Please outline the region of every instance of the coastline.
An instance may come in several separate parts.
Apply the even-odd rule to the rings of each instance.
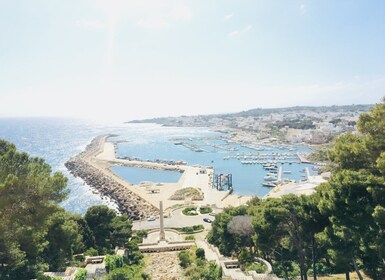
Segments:
[[[110,176],[104,166],[99,164],[95,160],[95,156],[99,154],[103,149],[104,140],[110,135],[101,135],[92,140],[90,144],[86,147],[84,151],[69,160],[64,164],[74,177],[79,177],[84,180],[86,184],[95,189],[103,195],[108,197],[116,203],[120,213],[128,215],[131,220],[138,220],[158,212],[156,207],[150,204],[135,193],[130,190]]]
[[[223,191],[219,191],[211,187],[211,181],[213,174],[213,169],[202,166],[174,165],[152,162],[144,162],[140,161],[116,158],[114,143],[108,141],[108,138],[113,135],[100,135],[91,141],[91,142],[82,153],[70,159],[65,165],[74,176],[82,178],[88,185],[96,189],[102,194],[115,201],[118,206],[120,212],[129,215],[130,219],[137,220],[153,215],[158,215],[158,209],[159,201],[163,201],[165,209],[189,202],[181,200],[171,200],[170,197],[178,190],[190,187],[197,188],[205,195],[202,201],[195,201],[195,204],[204,205],[208,205],[220,208],[231,206],[238,206],[247,202],[252,196],[244,196],[233,194]],[[114,166],[126,166],[155,169],[164,170],[175,170],[183,172],[178,182],[174,183],[144,182],[137,184],[132,184],[117,176],[110,168]]]

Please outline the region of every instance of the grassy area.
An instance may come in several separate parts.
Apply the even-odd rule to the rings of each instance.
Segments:
[[[189,198],[193,200],[202,200],[204,199],[204,195],[202,191],[198,188],[188,187],[190,188],[186,188],[179,190],[178,190],[169,198],[172,200],[184,200],[187,198]]]
[[[195,240],[195,236],[193,235],[187,235],[187,237],[186,235],[184,239],[187,240]]]

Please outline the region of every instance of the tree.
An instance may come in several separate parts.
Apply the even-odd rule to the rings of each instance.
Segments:
[[[28,154],[18,152],[13,144],[0,139],[0,218],[1,222],[0,229],[0,278],[25,279],[29,279],[35,275],[37,271],[48,267],[41,260],[40,256],[48,244],[45,238],[48,231],[48,222],[51,216],[58,212],[57,204],[61,202],[67,195],[66,185],[67,179],[60,173],[51,174],[51,169],[49,165],[45,163],[43,159],[28,156]]]
[[[115,212],[111,209],[104,205],[99,205],[90,207],[87,211],[84,218],[86,221],[88,226],[91,230],[95,239],[95,243],[98,250],[100,254],[112,252],[113,249],[117,246],[121,247],[128,246],[129,241],[132,236],[132,224],[127,215],[117,216]],[[90,243],[91,244],[92,240],[92,238]]]
[[[93,234],[93,233],[88,225],[86,220],[82,216],[73,214],[74,215],[71,215],[70,219],[77,223],[79,232],[79,234],[83,237],[84,251],[88,249],[93,248],[96,246],[95,242],[95,238]]]
[[[252,217],[248,215],[244,215],[242,216],[234,216],[231,220],[228,225],[228,229],[230,233],[239,235],[244,237],[248,237],[254,234],[254,229],[252,226]]]
[[[107,273],[116,269],[116,268],[123,267],[124,263],[123,258],[122,256],[112,255],[106,255],[105,262],[105,266]]]
[[[328,155],[331,161],[334,163],[337,170],[347,169],[354,170],[366,169],[372,165],[370,158],[370,153],[367,147],[367,139],[368,138],[351,134],[345,134],[337,138],[332,149],[328,151]]]
[[[45,239],[48,243],[41,256],[47,262],[50,271],[64,271],[68,262],[71,260],[74,253],[80,253],[84,252],[83,237],[79,231],[79,225],[71,219],[71,215],[67,213],[62,209],[58,209],[50,218],[47,225],[48,229]]]
[[[126,245],[129,241],[129,240],[132,236],[132,223],[129,219],[127,215],[123,215],[119,216],[115,216],[112,221],[111,228],[112,228],[111,237],[111,242],[115,248],[116,245],[117,246],[122,247]]]
[[[234,208],[229,208],[225,209],[222,213],[217,214],[215,220],[213,221],[211,230],[207,236],[208,242],[218,247],[220,252],[226,256],[230,256],[233,254],[239,254],[241,250],[241,245],[244,240],[241,236],[235,235],[230,232],[228,228],[228,225],[234,216],[238,216],[247,214],[247,207],[245,206]]]
[[[195,253],[197,258],[201,259],[205,259],[205,250],[202,248],[197,248]]]
[[[179,265],[183,268],[187,268],[191,263],[192,261],[190,257],[190,255],[188,251],[183,251],[178,254],[178,256],[180,261]]]
[[[115,212],[106,206],[104,205],[96,205],[98,206],[93,206],[88,209],[84,217],[89,227],[93,233],[95,240],[96,245],[100,254],[107,253],[111,251],[113,247],[111,243],[111,233],[113,230],[112,226],[113,220],[116,216]]]

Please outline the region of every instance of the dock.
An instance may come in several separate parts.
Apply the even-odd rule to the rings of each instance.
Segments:
[[[278,184],[282,184],[282,175],[283,171],[282,173],[282,167],[279,167],[278,170],[277,182]]]
[[[305,170],[307,178],[308,179],[309,179],[311,175],[308,167],[306,167]]]
[[[303,156],[299,153],[297,153],[297,155],[301,163],[312,163],[314,162],[310,161]]]

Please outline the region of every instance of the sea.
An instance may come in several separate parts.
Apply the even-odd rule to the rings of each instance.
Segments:
[[[214,169],[215,174],[231,174],[234,193],[242,195],[254,195],[262,197],[272,189],[262,186],[267,172],[262,166],[262,161],[268,163],[272,158],[287,154],[288,161],[280,164],[285,173],[283,177],[297,181],[302,179],[306,167],[313,173],[312,165],[300,163],[292,154],[311,152],[309,147],[302,145],[291,146],[262,144],[251,147],[247,147],[229,142],[227,134],[203,127],[167,127],[156,124],[132,124],[121,122],[100,122],[85,120],[53,118],[0,118],[0,138],[14,143],[19,151],[26,152],[32,156],[43,158],[52,168],[52,172],[62,172],[68,179],[69,197],[61,204],[65,209],[72,212],[82,214],[92,205],[104,204],[113,208],[117,206],[106,197],[102,197],[79,178],[73,177],[64,165],[67,160],[83,151],[93,138],[99,135],[108,133],[115,135],[109,139],[117,144],[116,156],[123,158],[133,158],[145,161],[173,162],[182,161],[190,165],[209,166]],[[142,168],[124,167],[111,168],[117,175],[131,183],[138,183],[146,181],[159,182],[176,182],[181,175],[179,172],[151,170]]]

